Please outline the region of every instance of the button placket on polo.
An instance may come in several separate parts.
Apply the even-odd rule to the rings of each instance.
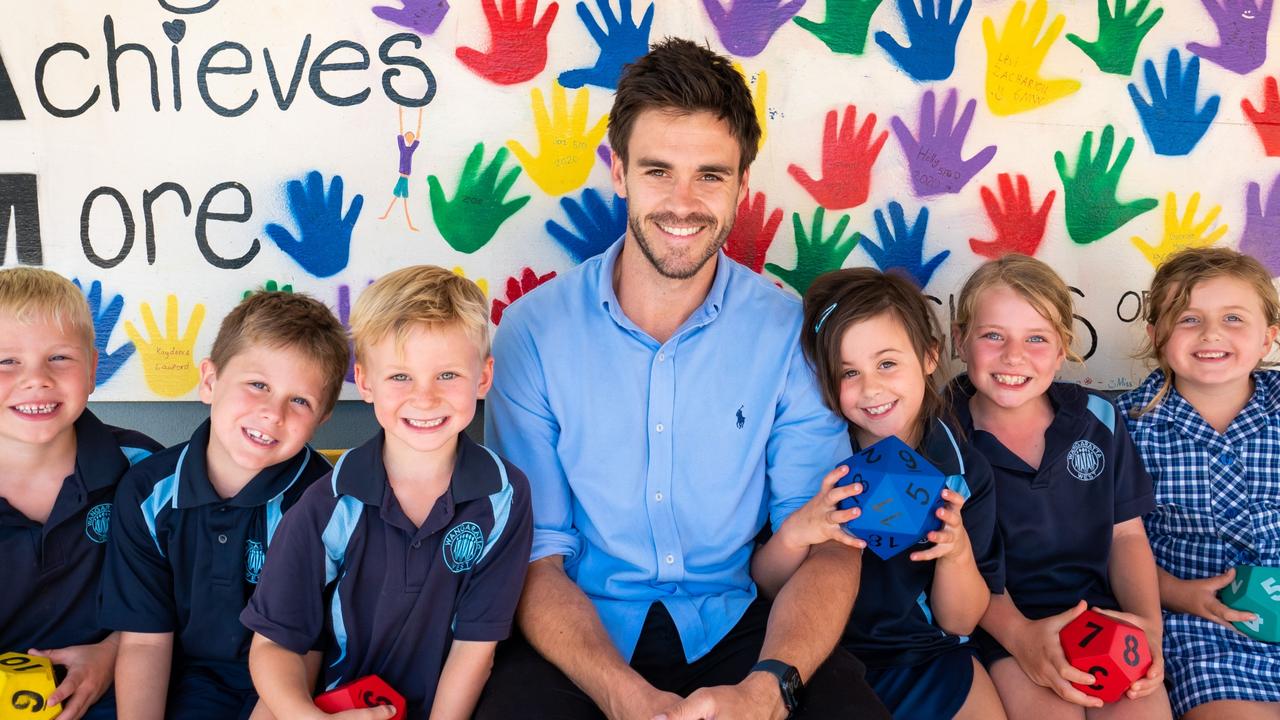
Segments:
[[[237,585],[243,576],[242,567],[244,547],[237,547],[236,540],[238,536],[234,530],[241,513],[237,508],[224,504],[211,509],[207,514],[208,545],[211,558],[210,579],[217,585]]]
[[[646,466],[645,504],[654,543],[658,582],[672,582],[683,578],[683,556],[671,495],[674,466],[674,448],[675,434],[672,422],[676,390],[675,357],[677,339],[673,338],[656,350],[650,365],[647,424],[648,456]]]

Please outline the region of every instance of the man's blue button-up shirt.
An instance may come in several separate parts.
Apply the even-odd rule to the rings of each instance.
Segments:
[[[715,278],[705,301],[664,344],[657,342],[623,314],[612,283],[614,268],[623,246],[623,241],[534,291],[507,309],[494,339],[495,381],[485,409],[486,442],[525,471],[531,483],[535,525],[532,560],[562,554],[567,572],[592,600],[607,631],[625,659],[631,656],[651,603],[662,601],[678,628],[687,660],[694,661],[715,646],[738,621],[757,593],[748,569],[755,538],[767,519],[775,529],[818,490],[822,476],[851,453],[844,420],[826,408],[799,345],[800,303],[763,278],[719,253]]]

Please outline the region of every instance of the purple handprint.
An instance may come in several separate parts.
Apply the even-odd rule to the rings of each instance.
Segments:
[[[1214,48],[1194,41],[1186,46],[1190,51],[1233,72],[1243,75],[1261,66],[1265,60],[1268,29],[1273,0],[1201,0],[1217,28],[1219,36],[1219,45]]]
[[[377,17],[413,30],[423,35],[430,35],[434,33],[450,9],[448,0],[397,0],[404,7],[400,8],[389,6],[376,6],[371,9]]]
[[[349,285],[342,284],[337,287],[337,309],[336,316],[344,329],[350,333],[351,294]],[[344,379],[347,383],[355,383],[354,368],[355,359],[353,342],[349,341],[349,356],[348,367]]]
[[[955,119],[958,96],[956,89],[950,89],[939,115],[935,116],[935,97],[932,90],[927,91],[922,98],[919,122],[919,137],[914,137],[900,117],[891,118],[891,124],[906,157],[914,191],[918,197],[957,192],[978,172],[990,162],[998,149],[994,146],[987,146],[967,161],[961,157],[962,148],[974,114],[977,100],[969,99],[957,123]]]
[[[781,3],[777,0],[730,0],[728,9],[721,5],[721,0],[703,0],[703,4],[725,48],[732,54],[745,57],[752,57],[762,52],[775,32],[794,17],[804,5],[805,0],[793,0]]]
[[[1265,266],[1273,277],[1280,276],[1280,175],[1278,175],[1269,188],[1265,209],[1261,201],[1261,188],[1259,183],[1254,182],[1248,183],[1246,198],[1246,222],[1239,246],[1240,251],[1255,257]]]

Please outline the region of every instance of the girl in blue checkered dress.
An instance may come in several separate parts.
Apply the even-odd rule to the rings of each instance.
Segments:
[[[1165,613],[1165,656],[1174,712],[1185,718],[1280,718],[1280,646],[1248,638],[1230,624],[1255,620],[1252,614],[1231,610],[1220,601],[1217,592],[1233,581],[1235,565],[1280,566],[1280,373],[1259,370],[1280,332],[1280,303],[1269,272],[1254,259],[1223,247],[1181,251],[1158,268],[1149,293],[1147,357],[1160,365],[1139,387],[1118,400],[1146,467],[1155,482],[1156,508],[1144,519],[1159,568],[1160,594]]]

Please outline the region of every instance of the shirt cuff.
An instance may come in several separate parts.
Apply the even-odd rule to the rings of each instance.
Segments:
[[[576,557],[579,553],[581,542],[580,536],[575,532],[566,532],[555,530],[535,528],[531,549],[530,562],[554,555],[564,555],[566,563]]]
[[[1120,503],[1115,506],[1115,525],[1135,518],[1140,518],[1154,509],[1155,505],[1154,494],[1149,494]]]
[[[315,648],[315,639],[302,632],[290,630],[277,625],[258,613],[251,607],[247,607],[241,612],[240,619],[242,625],[251,631],[261,635],[278,645],[298,655],[304,655]]]

